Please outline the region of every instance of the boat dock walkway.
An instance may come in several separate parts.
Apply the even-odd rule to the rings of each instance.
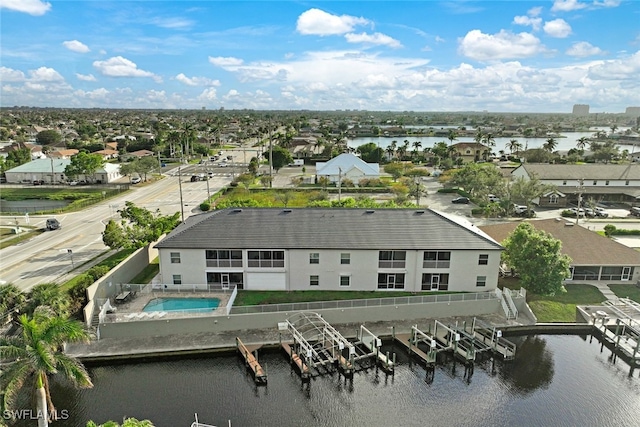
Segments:
[[[255,381],[258,384],[267,384],[267,377],[266,373],[259,363],[257,359],[257,350],[263,346],[259,345],[246,345],[239,339],[241,338],[236,337],[236,345],[238,350],[240,354],[243,358],[248,369],[251,371]]]

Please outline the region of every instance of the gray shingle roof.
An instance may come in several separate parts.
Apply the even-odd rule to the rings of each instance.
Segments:
[[[534,174],[540,179],[571,180],[577,180],[581,179],[590,180],[628,180],[640,180],[640,165],[636,164],[624,165],[602,164],[589,164],[575,165],[553,164],[526,164],[522,166],[530,176]]]
[[[401,249],[502,250],[501,246],[474,226],[464,224],[432,210],[398,209],[366,209],[314,208],[298,209],[264,208],[243,208],[222,210],[195,216],[180,225],[155,246],[159,248],[191,248],[212,249],[221,248],[320,249]]]

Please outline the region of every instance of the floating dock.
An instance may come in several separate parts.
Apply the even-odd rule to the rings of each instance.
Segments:
[[[258,362],[257,358],[254,354],[254,351],[257,355],[257,350],[262,346],[260,345],[247,346],[239,339],[241,338],[236,337],[236,345],[239,352],[243,358],[247,367],[252,373],[256,384],[267,384],[267,376],[264,370]]]

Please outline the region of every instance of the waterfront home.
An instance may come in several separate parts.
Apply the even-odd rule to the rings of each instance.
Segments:
[[[578,193],[582,194],[583,199],[592,199],[596,202],[622,202],[633,203],[640,195],[640,165],[632,163],[627,165],[609,164],[586,164],[576,165],[554,164],[523,164],[511,172],[513,178],[522,177],[528,180],[535,176],[544,184],[553,185],[561,194],[566,195],[568,203],[577,203]]]
[[[490,148],[482,144],[474,142],[462,142],[451,145],[451,147],[454,151],[455,155],[462,158],[464,163],[475,162],[483,160],[484,161],[488,160],[490,153]]]
[[[530,222],[536,229],[544,231],[562,242],[562,252],[571,258],[569,283],[588,281],[601,281],[607,283],[622,283],[637,282],[640,278],[640,253],[635,250],[580,226],[574,225],[574,221],[562,218],[557,219],[531,220]],[[502,242],[517,226],[519,222],[509,222],[501,224],[482,226],[481,229],[498,242]]]
[[[317,208],[295,209],[263,208],[237,208],[211,212],[190,217],[155,246],[159,251],[161,281],[166,284],[191,286],[196,285],[237,286],[243,290],[346,290],[373,291],[398,290],[415,292],[426,291],[490,291],[496,289],[502,248],[496,241],[463,218],[427,209],[369,209]]]

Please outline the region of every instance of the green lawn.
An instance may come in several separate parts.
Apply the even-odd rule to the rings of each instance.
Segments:
[[[552,297],[538,295],[527,291],[527,301],[531,309],[538,319],[538,322],[576,322],[576,305],[588,305],[599,304],[606,299],[596,287],[590,285],[576,284],[566,285],[567,293],[562,293]]]
[[[0,249],[2,249],[22,242],[38,235],[44,232],[44,229],[39,229],[33,228],[23,232],[19,234],[12,238],[10,237],[6,237],[10,234],[6,234],[4,231],[9,229],[2,228],[3,232],[2,235],[3,239],[0,243]],[[23,225],[21,228],[26,229]]]
[[[610,284],[609,287],[615,294],[618,298],[628,298],[640,304],[640,286],[632,284]]]
[[[387,292],[365,291],[292,291],[288,292],[284,291],[246,291],[240,290],[234,303],[235,306],[241,306],[284,303],[306,302],[360,299],[394,297],[411,296],[416,295],[410,292]]]
[[[131,280],[131,283],[136,284],[147,284],[151,283],[152,279],[159,273],[159,258],[156,258],[148,265],[137,275]]]

